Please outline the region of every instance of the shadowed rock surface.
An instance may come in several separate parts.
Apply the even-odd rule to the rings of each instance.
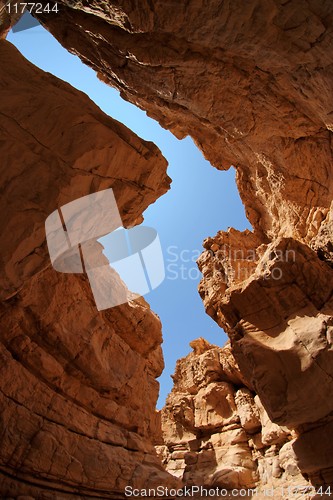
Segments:
[[[254,232],[229,230],[207,239],[198,264],[204,276],[199,289],[208,314],[230,334],[231,352],[241,372],[240,397],[233,396],[240,377],[229,365],[226,380],[204,381],[197,363],[195,380],[181,390],[190,394],[185,405],[184,439],[189,441],[197,429],[210,435],[239,419],[238,430],[245,425],[232,405],[258,394],[262,430],[268,422],[287,427],[296,439],[288,443],[302,474],[316,486],[333,485],[332,319],[333,313],[332,226],[333,36],[333,3],[329,0],[270,0],[190,2],[136,0],[77,2],[60,0],[60,13],[37,16],[62,44],[96,70],[101,79],[119,89],[123,97],[137,105],[180,138],[190,134],[209,161],[219,169],[237,168],[237,184]],[[13,84],[12,113],[8,93],[1,105],[5,131],[12,139],[19,131],[18,140],[4,141],[11,164],[25,171],[15,186],[21,172],[5,168],[6,210],[10,207],[13,217],[8,218],[2,210],[4,239],[4,297],[13,301],[13,317],[34,308],[25,288],[36,282],[36,289],[44,296],[41,280],[47,266],[43,230],[44,219],[57,205],[110,186],[118,189],[122,216],[127,224],[138,222],[144,208],[167,190],[165,168],[153,146],[139,140],[118,124],[115,132],[110,120],[96,110],[85,113],[92,103],[79,99],[78,111],[71,110],[77,94],[68,86],[41,72],[26,79],[15,68],[15,52],[1,41],[1,80],[6,93],[9,84]],[[227,441],[218,438],[214,445],[220,453],[217,463],[206,473],[213,476],[225,459],[224,451]],[[46,79],[61,106],[54,118],[49,92],[43,97]],[[125,184],[118,169],[131,150],[132,158]],[[119,164],[105,144],[114,141],[124,154]],[[72,281],[84,284],[84,278],[56,276],[63,287]],[[245,475],[248,482],[255,481],[256,468],[253,461]],[[147,351],[140,353],[142,360],[159,345],[148,338]],[[17,162],[17,143],[23,144],[25,162]],[[89,480],[76,471],[74,480],[88,488]],[[126,142],[136,143],[135,151],[118,143],[125,133]],[[40,186],[48,184],[52,199],[43,198]],[[241,453],[249,458],[252,451],[247,439]],[[169,405],[170,429],[178,411]],[[29,140],[22,131],[35,122],[38,130],[28,128]],[[153,395],[148,419],[153,426]],[[94,487],[104,489],[104,475]],[[115,491],[120,485],[110,481],[109,488]],[[62,139],[53,131],[67,130]],[[21,336],[22,321],[14,325]],[[34,468],[28,460],[23,472]],[[36,158],[44,164],[35,171]],[[150,173],[155,160],[161,165]],[[139,472],[138,484],[147,477]],[[63,473],[69,481],[70,467]],[[116,173],[108,174],[109,163]],[[186,406],[191,401],[193,416]],[[54,464],[61,464],[54,453]],[[201,440],[199,453],[205,451]],[[46,472],[38,465],[41,476]],[[178,439],[177,428],[172,439]]]
[[[191,135],[211,163],[218,168],[229,169],[231,164],[237,167],[238,186],[250,221],[263,237],[290,236],[310,240],[317,235],[320,224],[326,219],[332,198],[332,187],[329,182],[331,171],[331,132],[333,127],[332,64],[333,40],[332,36],[333,8],[331,0],[276,0],[226,1],[214,0],[207,3],[197,0],[189,2],[139,1],[134,0],[75,2],[60,0],[60,14],[37,16],[60,42],[98,72],[100,78],[119,89],[123,97],[144,109],[178,137]]]
[[[332,161],[333,3],[328,0],[271,0],[191,2],[136,1],[132,0],[105,2],[96,0],[91,3],[62,1],[60,16],[38,16],[61,43],[97,71],[100,78],[119,89],[123,97],[144,109],[178,137],[190,134],[206,157],[218,169],[227,169],[235,165],[239,190],[254,231],[221,233],[205,242],[206,250],[198,262],[203,275],[200,291],[207,311],[229,334],[234,355],[242,371],[260,398],[272,421],[297,429],[302,435],[294,444],[302,472],[317,485],[333,485],[333,442],[326,438],[333,428],[332,337],[332,198],[333,190]]]
[[[82,93],[26,61],[8,41],[0,40],[0,83],[1,91],[0,114],[1,140],[1,277],[0,352],[0,489],[1,499],[29,495],[33,498],[101,498],[122,497],[125,485],[140,486],[176,483],[163,469],[149,438],[156,428],[155,406],[158,395],[158,378],[164,366],[160,344],[162,340],[160,321],[143,299],[137,299],[129,293],[127,304],[102,312],[97,311],[86,276],[57,273],[50,265],[46,244],[44,226],[46,217],[60,206],[82,196],[107,188],[113,188],[124,224],[131,225],[138,223],[145,208],[168,190],[170,180],[166,174],[167,163],[155,145],[140,139],[125,127],[107,116]]]
[[[14,9],[8,9],[9,2],[4,0],[0,0],[0,39],[5,39],[8,34],[12,26],[16,24],[22,15],[19,8],[17,13]]]
[[[6,299],[21,286],[24,280],[49,265],[44,226],[47,216],[59,207],[84,195],[112,187],[114,192],[124,226],[130,226],[142,222],[142,212],[169,188],[170,180],[166,173],[167,164],[154,144],[140,139],[123,125],[107,116],[84,94],[74,89],[68,84],[38,69],[23,58],[14,46],[4,40],[0,42],[1,70],[1,102],[0,106],[3,147],[2,159],[3,173],[1,204],[2,250],[1,260],[4,271],[1,296]]]

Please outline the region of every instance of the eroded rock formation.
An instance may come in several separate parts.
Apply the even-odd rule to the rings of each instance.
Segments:
[[[298,430],[299,436],[293,446],[303,473],[316,485],[333,484],[332,422],[332,308],[333,271],[332,266],[332,179],[333,39],[332,35],[333,5],[330,0],[272,0],[189,2],[138,1],[133,0],[115,1],[71,2],[62,0],[60,15],[43,15],[38,17],[61,43],[97,71],[100,78],[119,89],[122,96],[144,109],[178,137],[190,135],[215,167],[222,169],[236,166],[238,187],[254,232],[223,232],[205,242],[206,250],[198,263],[204,275],[200,290],[207,312],[229,333],[233,353],[242,371],[260,399],[272,421]]]
[[[246,381],[233,356],[230,345],[220,348],[200,338],[190,343],[194,351],[187,356],[178,361],[173,379],[174,385],[161,415],[163,443],[156,447],[169,472],[180,478],[188,485],[201,485],[208,488],[235,489],[249,489],[256,490],[256,497],[264,497],[264,491],[275,491],[274,498],[283,497],[283,488],[291,494],[294,486],[294,498],[301,494],[300,485],[306,488],[307,483],[301,474],[293,448],[296,435],[292,431],[271,422],[257,395],[253,391],[251,385]]]
[[[44,226],[47,216],[55,209],[86,194],[112,187],[114,192],[124,225],[129,226],[142,222],[142,212],[169,188],[170,180],[166,174],[167,164],[154,144],[140,139],[120,123],[107,116],[83,94],[56,78],[39,70],[23,58],[10,43],[1,40],[1,101],[2,137],[6,147],[2,153],[3,176],[1,204],[1,225],[5,230],[2,237],[2,263],[4,270],[2,285],[2,298],[7,298],[21,286],[24,280],[50,264],[46,246]]]
[[[257,451],[264,471],[282,469],[282,475],[295,471],[293,453],[302,474],[316,485],[333,485],[332,320],[332,217],[333,3],[329,0],[171,1],[137,0],[77,2],[61,0],[59,14],[38,15],[38,19],[69,49],[96,70],[101,79],[120,89],[122,96],[145,110],[179,138],[189,134],[216,168],[236,167],[238,187],[254,232],[223,232],[205,241],[205,251],[198,262],[204,276],[199,289],[208,313],[230,334],[232,352],[241,372],[223,355],[211,372],[220,374],[213,381],[197,363],[195,381],[186,376],[190,386],[175,388],[173,395],[189,393],[177,411],[169,413],[170,421],[181,422],[184,441],[197,443],[186,481],[200,480],[200,469],[213,481],[233,476],[235,467],[242,468],[237,481],[254,482],[261,469],[254,467],[253,456]],[[1,73],[4,172],[1,220],[3,231],[3,352],[3,410],[2,483],[4,492],[37,491],[46,481],[55,488],[104,495],[121,488],[130,476],[137,485],[161,480],[158,464],[146,437],[154,425],[153,404],[157,394],[154,379],[161,369],[159,322],[143,302],[92,316],[92,300],[85,278],[55,274],[48,266],[43,223],[53,209],[75,198],[113,186],[126,225],[138,223],[144,208],[168,188],[164,162],[156,149],[101,113],[90,101],[69,86],[27,64],[7,42],[0,41]],[[123,347],[135,361],[138,372],[130,395],[121,383],[122,371],[111,371],[109,355],[119,361]],[[132,346],[139,324],[156,333]],[[269,440],[281,430],[267,430],[271,422],[289,428],[277,444]],[[88,464],[101,455],[104,469],[90,478]],[[62,407],[61,396],[74,405],[65,415],[51,406]],[[187,448],[169,458],[183,468]],[[252,443],[248,436],[261,430],[264,447]],[[141,384],[150,391],[149,406],[139,398]],[[229,466],[227,474],[220,470],[221,463],[211,464],[214,453]],[[63,303],[62,323],[53,323],[60,313],[52,303]],[[179,424],[174,425],[168,445],[178,438]],[[68,456],[66,467],[60,471],[59,453]],[[224,452],[236,446],[239,462]],[[65,306],[65,292],[78,299]],[[114,342],[108,344],[106,330],[114,332]],[[94,370],[92,359],[101,367],[98,376]],[[12,369],[23,386],[17,388]],[[11,477],[20,468],[20,481]],[[74,322],[81,314],[83,327]],[[262,403],[252,403],[254,393]],[[2,31],[9,29],[7,17]],[[133,429],[133,412],[138,423]],[[115,456],[119,469],[113,469]]]
[[[163,469],[150,440],[156,428],[155,406],[158,394],[157,378],[163,369],[161,324],[144,299],[133,300],[129,293],[129,303],[103,312],[97,311],[88,281],[84,275],[60,274],[51,268],[47,250],[44,226],[46,217],[59,206],[88,194],[112,187],[125,225],[133,225],[142,220],[142,211],[168,189],[170,180],[166,174],[167,163],[154,145],[139,138],[125,127],[107,116],[82,93],[49,74],[43,72],[25,60],[9,42],[0,39],[1,202],[1,273],[0,358],[0,497],[5,499],[24,495],[44,499],[86,498],[122,498],[125,485],[140,487],[175,482]]]
[[[237,167],[238,185],[250,221],[263,237],[290,236],[309,240],[317,235],[320,224],[326,219],[332,198],[332,188],[328,181],[331,173],[331,140],[333,97],[331,92],[333,75],[332,62],[332,24],[333,8],[330,0],[260,0],[225,2],[214,0],[206,4],[200,1],[183,2],[141,1],[136,0],[75,2],[60,0],[60,14],[37,16],[65,47],[77,54],[97,71],[101,78],[119,89],[123,97],[140,106],[178,137],[191,135],[213,165],[219,168]]]

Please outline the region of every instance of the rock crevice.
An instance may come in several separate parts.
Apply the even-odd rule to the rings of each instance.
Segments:
[[[273,488],[275,492],[274,498],[278,497],[284,488],[292,493],[293,488],[307,487],[307,483],[301,474],[293,447],[297,434],[292,430],[272,423],[260,400],[244,377],[233,356],[230,344],[222,348],[210,344],[201,337],[191,343],[193,350],[188,356],[178,361],[174,377],[174,386],[161,413],[162,438],[156,448],[168,471],[183,480],[184,484],[231,490],[254,489],[258,498],[265,498],[265,492]]]
[[[50,265],[44,230],[45,218],[58,207],[83,196],[112,187],[124,225],[131,226],[141,221],[143,210],[169,189],[170,180],[166,173],[167,163],[155,145],[142,140],[121,124],[102,113],[84,94],[32,65],[6,40],[0,40],[0,83],[2,99],[0,104],[1,152],[1,219],[2,238],[1,265],[2,277],[0,319],[1,331],[0,354],[0,490],[2,499],[29,495],[34,498],[123,498],[125,486],[143,487],[149,484],[175,484],[175,480],[164,471],[152,445],[150,435],[156,432],[155,406],[158,395],[157,379],[163,368],[161,322],[143,299],[137,299],[128,292],[128,303],[103,312],[97,311],[87,277],[83,275],[57,273]]]
[[[333,485],[332,421],[332,287],[332,210],[333,8],[331,0],[270,0],[190,2],[140,1],[135,0],[78,2],[59,0],[59,14],[35,15],[63,45],[94,69],[102,80],[120,89],[121,96],[143,109],[179,138],[190,135],[208,160],[218,169],[236,168],[238,186],[253,232],[229,230],[206,240],[199,264],[203,277],[199,290],[207,312],[228,334],[239,371],[223,360],[219,365],[229,367],[226,378],[200,382],[200,364],[196,364],[197,378],[179,391],[185,395],[169,413],[170,423],[180,414],[181,427],[175,423],[175,441],[181,429],[183,440],[199,439],[199,449],[188,460],[209,462],[208,478],[224,479],[229,472],[219,470],[228,442],[217,436],[204,442],[205,433],[235,425],[242,437],[246,421],[259,410],[262,433],[267,421],[289,429],[277,449],[265,450],[268,459],[287,474],[298,469],[316,486]],[[145,441],[154,420],[152,412],[158,389],[151,369],[160,355],[160,330],[144,302],[95,317],[91,309],[91,298],[85,280],[55,275],[47,266],[43,227],[46,216],[59,205],[107,187],[113,187],[125,225],[140,222],[142,211],[168,188],[165,165],[154,145],[144,142],[99,112],[82,94],[26,63],[5,40],[0,42],[2,60],[0,85],[4,96],[0,111],[6,145],[3,161],[7,166],[1,183],[6,187],[1,222],[4,236],[3,271],[4,324],[16,317],[15,326],[5,328],[4,359],[38,369],[38,378],[51,382],[98,417],[130,424],[140,416],[137,433]],[[128,348],[151,401],[142,412],[141,388],[118,385],[125,372],[113,372],[103,354],[102,345],[90,335],[102,338],[106,325],[117,325],[114,342],[108,347],[115,357]],[[132,457],[117,457],[120,469],[91,479],[81,474],[81,464],[72,472],[70,464],[58,476],[74,474],[76,484],[90,485],[93,480],[96,491],[120,489],[120,475],[145,484],[152,469],[140,454],[141,468],[135,468]],[[36,433],[39,425],[37,416],[22,442],[46,441],[50,453],[43,463],[31,451],[22,461],[31,477],[46,474],[60,464],[53,443],[52,433]],[[123,337],[125,331],[136,331],[138,314],[155,323],[145,353]],[[42,325],[56,344],[65,345],[73,366],[55,359],[34,340]],[[240,437],[239,454],[249,466],[236,474],[252,483],[259,472],[253,453],[255,445]],[[52,325],[59,309],[45,305],[45,313],[35,305],[36,296],[42,304],[44,295],[63,305],[67,327]],[[237,402],[251,400],[252,415],[243,421],[236,411]],[[9,444],[2,447],[3,461],[13,460],[11,432],[3,433]],[[167,463],[180,460],[175,470],[184,470],[184,448]],[[76,299],[68,310],[61,299],[65,289]],[[83,347],[79,352],[67,332],[78,332]],[[58,441],[69,445],[66,452],[76,460],[71,441],[57,435]],[[22,311],[38,309],[37,325]],[[73,318],[89,309],[79,330]],[[12,421],[10,407],[3,403],[6,426]],[[42,277],[54,283],[53,290],[46,290]],[[17,163],[17,142],[24,162]],[[220,376],[223,371],[214,360],[210,360]],[[91,359],[97,360],[98,372],[91,369]],[[88,451],[89,457],[101,456],[96,449]],[[129,166],[125,179],[121,171],[124,164]],[[119,389],[125,405],[116,400]],[[5,18],[2,32],[7,30],[9,20]],[[192,468],[193,479],[201,468]],[[98,390],[89,383],[96,378]],[[254,394],[260,403],[252,405]]]

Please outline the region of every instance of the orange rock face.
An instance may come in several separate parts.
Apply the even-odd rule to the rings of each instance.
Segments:
[[[166,174],[167,163],[153,144],[142,140],[122,125],[105,115],[82,93],[54,77],[41,71],[25,60],[10,43],[0,40],[0,85],[1,89],[0,118],[2,134],[1,146],[1,272],[0,413],[1,417],[0,452],[0,496],[6,498],[28,495],[34,498],[81,498],[122,498],[126,484],[139,487],[176,483],[164,470],[151,443],[151,434],[156,428],[155,406],[158,394],[157,380],[163,368],[161,324],[144,299],[130,300],[127,304],[102,312],[97,311],[86,276],[57,273],[50,265],[46,244],[44,225],[46,217],[59,206],[85,195],[107,188],[113,188],[124,223],[130,226],[140,221],[143,210],[168,189],[170,180]]]
[[[333,485],[332,431],[333,427],[332,342],[333,315],[332,222],[333,41],[332,37],[333,3],[329,0],[258,0],[226,2],[98,1],[74,3],[60,0],[60,13],[37,16],[62,44],[95,69],[101,79],[120,89],[122,96],[140,107],[180,138],[190,134],[213,165],[220,169],[237,168],[237,184],[254,232],[229,231],[207,240],[199,264],[204,276],[199,289],[208,314],[228,332],[232,344],[222,356],[203,342],[195,343],[194,371],[185,362],[178,364],[175,389],[161,418],[166,434],[168,468],[189,482],[205,482],[208,476],[210,484],[254,484],[258,478],[302,474],[316,485]],[[40,492],[47,482],[63,492],[82,491],[101,497],[120,490],[129,478],[137,485],[170,480],[159,469],[147,436],[158,434],[154,404],[157,389],[154,379],[161,369],[159,322],[144,303],[132,303],[109,313],[93,314],[91,295],[83,277],[61,276],[49,269],[43,225],[48,214],[70,200],[112,186],[125,224],[138,223],[143,210],[169,187],[165,163],[154,146],[141,140],[103,114],[84,96],[24,61],[9,44],[1,40],[1,105],[3,178],[1,203],[3,311],[2,315],[3,377],[3,430],[1,451],[2,489],[5,496]],[[254,461],[263,449],[266,462],[256,468]],[[1,33],[5,33],[11,20],[0,18]],[[137,331],[145,325],[143,343],[136,340]],[[145,388],[148,407],[143,408],[142,392]],[[67,293],[77,299],[66,304]],[[113,367],[124,359],[122,370]],[[128,376],[133,388],[123,385]]]
[[[270,420],[258,396],[250,389],[233,356],[228,344],[222,348],[212,345],[200,338],[191,343],[194,351],[177,362],[174,378],[174,386],[161,413],[162,431],[164,442],[156,447],[168,471],[176,477],[181,478],[188,485],[201,485],[208,488],[219,488],[228,490],[254,488],[258,498],[265,498],[265,492],[274,487],[275,494],[273,498],[278,497],[283,487],[307,486],[306,480],[301,475],[293,448],[295,436],[290,429],[281,427]]]
[[[124,225],[129,226],[142,221],[142,212],[169,188],[170,180],[166,173],[166,162],[155,145],[140,139],[120,123],[107,116],[82,93],[56,78],[41,71],[25,60],[10,43],[1,40],[0,51],[2,64],[0,85],[3,98],[0,105],[4,141],[6,146],[2,155],[4,193],[1,200],[2,253],[1,257],[4,268],[1,296],[6,299],[21,286],[25,279],[42,270],[49,262],[45,239],[45,220],[56,208],[82,196],[112,187],[114,192]]]
[[[333,48],[331,29],[333,9],[330,0],[294,0],[288,3],[277,0],[259,0],[224,2],[214,0],[205,5],[196,0],[187,4],[175,1],[166,3],[158,0],[138,2],[131,0],[102,2],[98,0],[88,3],[76,2],[74,9],[67,0],[60,0],[61,11],[59,15],[44,15],[38,17],[65,47],[77,54],[98,72],[101,78],[119,89],[123,97],[144,109],[178,137],[191,135],[213,165],[219,168],[237,167],[238,186],[251,222],[256,229],[270,237],[289,236],[310,240],[317,234],[320,225],[327,217],[332,198],[332,188],[329,182],[332,171],[330,142],[333,125],[332,119],[333,97],[331,92],[333,75],[331,55]]]
[[[13,298],[6,301],[1,310],[1,418],[2,422],[1,453],[1,492],[8,495],[21,489],[7,478],[15,476],[17,481],[29,481],[33,484],[28,492],[36,493],[45,486],[67,492],[93,492],[100,497],[109,497],[108,492],[117,492],[121,496],[126,485],[160,484],[168,479],[155,455],[148,438],[154,425],[154,412],[158,391],[158,384],[155,379],[163,369],[160,322],[145,303],[133,302],[102,313],[97,313],[87,280],[69,275],[60,275],[48,268],[33,279]],[[157,357],[158,363],[151,365],[151,356]]]
[[[244,376],[260,398],[270,418],[276,423],[298,429],[301,435],[293,445],[303,473],[317,485],[333,485],[333,442],[324,437],[331,434],[333,406],[332,391],[332,294],[333,282],[332,259],[332,177],[333,41],[332,37],[333,3],[328,0],[295,0],[288,2],[273,0],[190,2],[137,2],[133,0],[79,3],[74,8],[64,0],[60,15],[38,17],[61,43],[97,71],[101,79],[120,89],[122,96],[144,109],[178,137],[190,135],[215,167],[225,170],[233,164],[237,171],[237,182],[253,231],[220,233],[205,243],[206,250],[198,263],[204,275],[199,289],[207,311],[229,334],[233,353]]]

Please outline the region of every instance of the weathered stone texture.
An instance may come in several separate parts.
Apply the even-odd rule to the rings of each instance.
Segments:
[[[144,109],[178,137],[191,135],[213,165],[219,168],[237,167],[238,186],[251,223],[262,235],[296,237],[309,241],[316,236],[321,223],[327,219],[332,199],[332,186],[329,181],[332,173],[331,144],[333,97],[331,90],[333,77],[332,55],[333,47],[332,29],[333,7],[330,0],[260,0],[224,2],[214,0],[206,3],[196,0],[187,3],[175,1],[114,1],[72,2],[60,0],[61,11],[59,15],[37,16],[65,47],[77,54],[98,72],[101,78],[119,89],[123,97]]]
[[[2,250],[1,257],[3,270],[1,298],[7,298],[21,286],[25,278],[32,276],[49,264],[46,246],[44,224],[48,215],[59,207],[84,195],[112,187],[118,204],[124,225],[132,225],[142,220],[142,212],[169,188],[170,180],[166,174],[166,163],[153,143],[141,140],[124,126],[106,115],[84,94],[74,89],[68,84],[39,70],[21,56],[15,47],[4,40],[0,42],[1,69],[0,84],[2,98],[0,105],[2,132],[2,153],[1,158],[3,171],[1,204]]]
[[[332,179],[333,39],[332,35],[333,5],[330,0],[271,0],[191,2],[162,1],[138,2],[132,0],[84,3],[73,4],[64,0],[61,16],[39,17],[45,25],[64,45],[97,71],[101,79],[118,88],[122,96],[144,109],[178,137],[190,135],[213,165],[220,169],[236,168],[238,186],[253,231],[220,233],[205,243],[206,250],[198,263],[204,275],[199,289],[207,311],[229,334],[233,351],[242,372],[260,398],[270,418],[276,423],[299,429],[307,435],[314,433],[313,424],[326,422],[333,410],[331,341],[333,272],[332,267]],[[305,473],[317,484],[325,484],[329,474],[319,475],[326,452],[322,447],[323,452]],[[185,405],[187,414],[194,410],[187,400]],[[325,458],[327,470],[333,467],[333,461]],[[321,441],[325,441],[326,428],[323,423]]]
[[[332,35],[333,7],[331,0],[280,0],[190,1],[137,0],[77,2],[60,0],[60,14],[40,15],[39,19],[63,45],[96,70],[100,78],[119,89],[124,98],[144,109],[179,138],[190,134],[211,164],[220,169],[236,168],[238,187],[254,232],[221,232],[205,241],[205,251],[198,262],[204,276],[199,289],[207,311],[227,332],[231,340],[230,354],[234,354],[240,369],[242,386],[257,394],[270,420],[280,426],[298,429],[292,446],[302,472],[316,485],[332,485],[333,451],[330,436],[333,410],[332,357],[333,278],[332,261],[332,223],[333,39]],[[53,159],[34,142],[30,164],[45,155],[66,171],[62,199],[57,193],[43,213],[34,219],[38,244],[32,241],[31,228],[21,212],[22,227],[27,227],[23,252],[18,241],[9,247],[4,275],[6,297],[15,292],[25,276],[43,269],[45,262],[38,249],[42,241],[41,224],[54,202],[66,202],[71,175],[85,185],[76,195],[88,192],[104,188],[104,180],[82,167],[98,157],[94,167],[104,179],[108,176],[98,168],[111,152],[99,158],[95,151],[105,148],[105,140],[89,155],[85,138],[79,132],[83,109],[80,105],[74,134],[60,140],[64,156]],[[228,384],[238,385],[215,356],[207,358],[207,381],[201,371],[201,361],[196,363],[193,374],[185,377],[187,386],[176,388],[185,394],[175,404],[175,423],[170,427],[171,436],[181,435],[182,442],[196,442],[196,424],[204,432],[235,417],[232,392]],[[140,178],[142,169],[133,169],[143,185],[149,187],[141,196],[134,187],[135,205],[126,199],[120,203],[132,224],[140,217],[143,208],[165,190],[167,182],[165,175]],[[27,114],[19,119],[22,127],[32,112],[39,113],[37,123],[46,123],[50,110],[31,103],[29,90],[25,95],[24,107],[18,96],[16,101]],[[198,413],[200,406],[196,398],[200,390],[206,409],[218,394],[228,394],[218,415]],[[35,213],[39,199],[30,198],[30,188],[19,192],[17,199],[29,199],[29,212]],[[73,136],[83,138],[77,159],[70,156]],[[58,129],[68,126],[72,117],[65,105],[66,113],[59,113]],[[156,150],[140,142],[139,157],[156,156]],[[200,463],[212,462],[212,448],[201,448]],[[52,149],[54,134],[46,127],[48,141],[43,129],[41,139]],[[11,136],[17,132],[12,116],[5,122]],[[40,172],[32,170],[29,176],[37,187],[41,181]],[[255,425],[255,415],[246,413],[242,425]],[[182,471],[184,459],[175,457],[175,470]],[[75,165],[80,171],[67,170],[62,161]],[[139,181],[137,177],[126,179],[128,188]],[[120,195],[127,192],[116,174]],[[266,435],[278,439],[273,427]],[[218,476],[221,481],[230,472],[222,471]],[[129,150],[121,148],[127,160]],[[21,77],[19,91],[26,82]],[[49,181],[54,186],[51,167]],[[30,129],[29,142],[35,131]],[[244,394],[237,399],[246,401]],[[276,475],[278,468],[272,463]]]
[[[233,373],[241,374],[228,344],[222,348],[212,345],[200,338],[191,343],[194,351],[177,362],[174,378],[174,386],[161,413],[162,429],[164,445],[159,444],[156,448],[169,472],[184,481],[185,485],[199,485],[229,489],[257,488],[258,498],[264,498],[264,491],[274,487],[276,496],[285,487],[307,486],[307,482],[301,475],[293,447],[296,435],[290,429],[281,427],[270,420],[257,395],[246,386],[228,379],[228,374],[223,368],[223,360],[227,358],[229,367],[233,365]],[[201,374],[197,384],[188,383],[193,366],[196,374]],[[213,369],[211,363],[211,359],[220,359]],[[210,371],[205,369],[210,365]]]
[[[46,217],[59,206],[85,195],[112,187],[125,225],[138,224],[145,208],[168,189],[170,180],[166,174],[167,163],[153,144],[140,139],[125,127],[104,114],[82,93],[54,77],[41,71],[25,60],[9,42],[0,40],[0,76],[1,98],[0,106],[1,148],[1,267],[0,358],[0,498],[30,495],[34,498],[63,499],[75,494],[77,498],[122,498],[126,484],[141,487],[176,482],[163,469],[151,442],[151,435],[156,428],[155,406],[158,395],[157,379],[163,368],[161,324],[144,299],[136,299],[128,292],[129,303],[103,312],[97,311],[87,278],[83,275],[60,274],[51,268],[46,245],[44,226]]]

